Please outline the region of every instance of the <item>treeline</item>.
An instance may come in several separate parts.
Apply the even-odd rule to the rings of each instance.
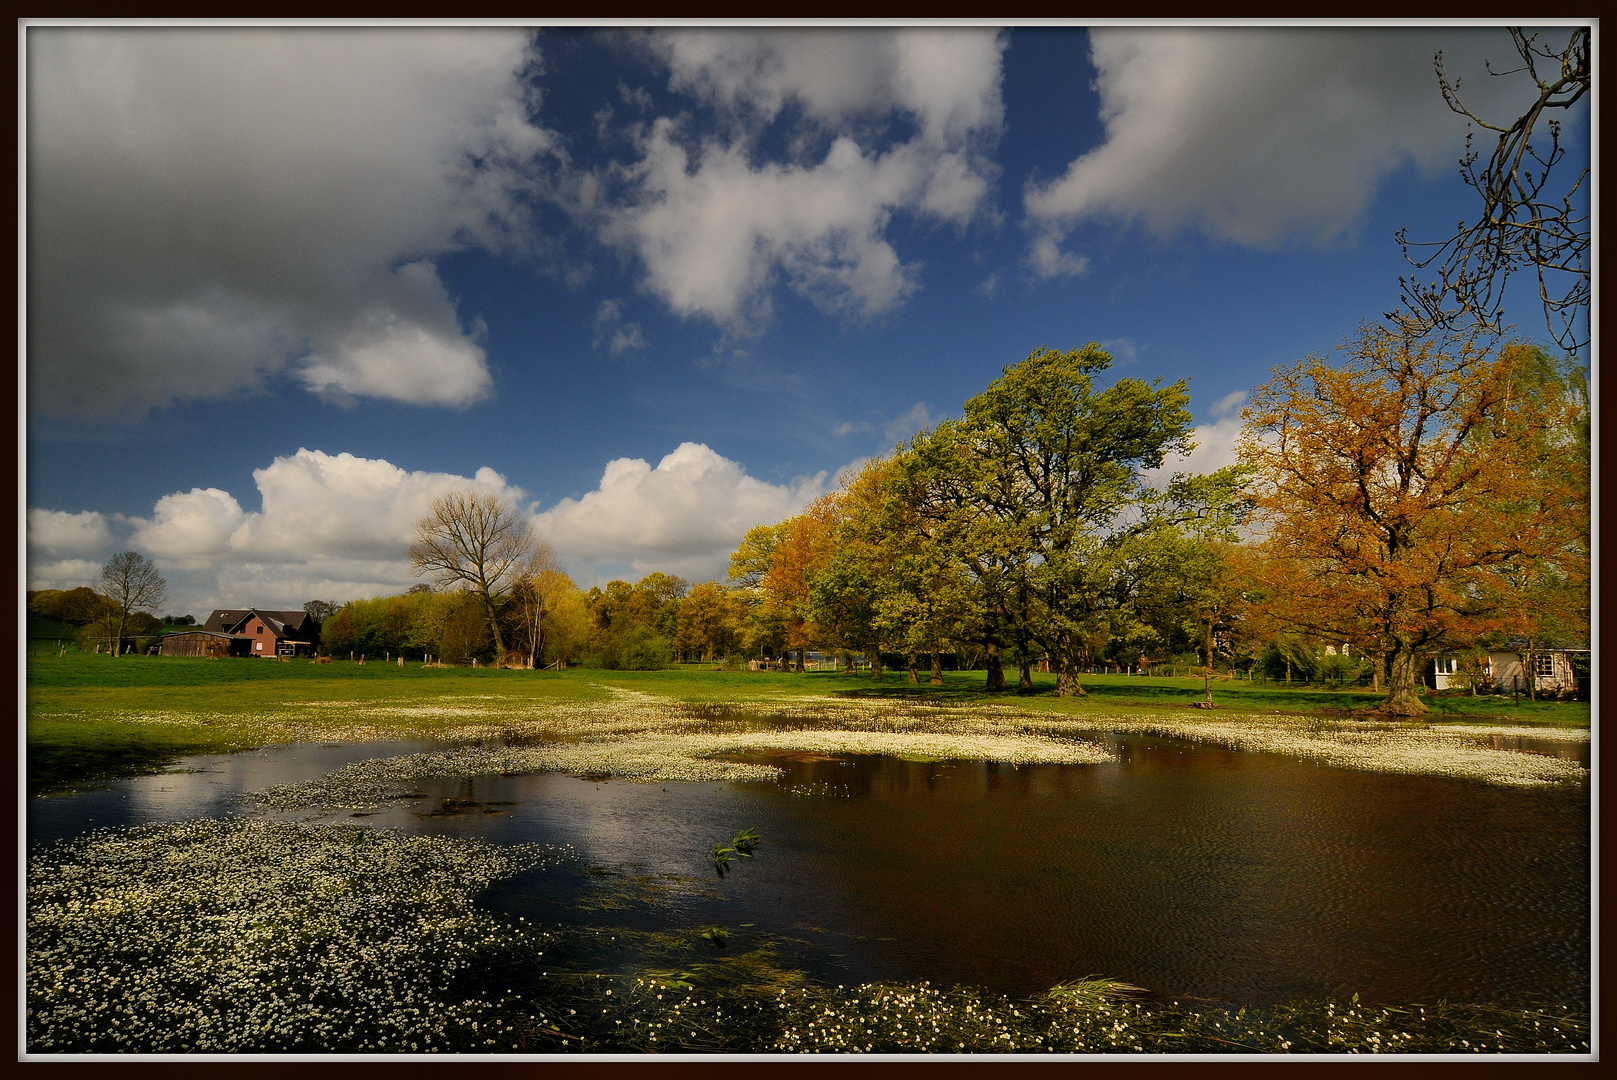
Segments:
[[[1388,712],[1418,713],[1422,663],[1441,654],[1470,656],[1460,670],[1484,679],[1483,648],[1521,636],[1528,654],[1547,640],[1586,641],[1590,623],[1590,424],[1582,369],[1531,346],[1393,324],[1363,327],[1335,366],[1316,356],[1276,370],[1245,411],[1238,463],[1206,474],[1166,474],[1165,463],[1192,451],[1188,385],[1126,377],[1098,387],[1112,360],[1099,346],[1035,352],[965,404],[964,412],[841,477],[840,486],[788,520],[750,529],[730,559],[728,582],[695,585],[663,573],[581,591],[522,530],[515,512],[483,496],[447,500],[419,525],[418,568],[455,588],[347,604],[325,626],[327,653],[436,655],[450,664],[476,658],[532,667],[577,663],[620,669],[794,654],[799,671],[809,649],[867,658],[873,678],[895,662],[940,684],[946,666],[984,669],[988,689],[1032,689],[1034,669],[1054,671],[1059,695],[1080,694],[1084,671],[1235,668],[1277,678],[1386,686]],[[497,581],[439,551],[505,551],[498,564],[525,568]]]
[[[747,596],[713,581],[692,586],[680,577],[656,572],[633,584],[619,580],[581,591],[564,572],[548,570],[518,579],[502,597],[497,613],[508,666],[536,667],[581,665],[613,669],[654,670],[682,661],[733,662],[739,654],[759,655],[782,642],[779,633],[760,632],[748,617]],[[321,650],[332,656],[431,656],[447,664],[500,661],[493,634],[479,598],[468,590],[435,591],[422,584],[404,595],[356,601],[343,605],[321,625]]]
[[[87,587],[78,587],[70,590],[31,590],[26,593],[27,613],[31,616],[30,637],[40,636],[57,640],[73,640],[82,648],[101,648],[110,652],[121,615],[124,647],[132,646],[141,653],[163,635],[169,623],[143,611],[127,611],[113,598]]]
[[[1277,370],[1246,410],[1238,464],[1207,474],[1162,475],[1164,461],[1191,450],[1187,386],[1121,378],[1102,391],[1094,383],[1111,358],[1095,344],[1067,352],[1041,349],[966,403],[963,418],[943,422],[843,478],[840,487],[791,519],[749,531],[730,566],[754,625],[776,627],[799,660],[811,648],[904,656],[913,681],[923,660],[937,684],[945,657],[985,668],[988,690],[1004,688],[1006,666],[1028,690],[1035,665],[1055,671],[1059,694],[1080,694],[1079,673],[1100,668],[1135,670],[1191,660],[1279,677],[1386,685],[1388,712],[1417,713],[1421,663],[1441,654],[1468,654],[1476,671],[1488,643],[1522,638],[1529,653],[1543,640],[1586,641],[1590,623],[1590,430],[1583,370],[1532,346],[1483,340],[1478,334],[1420,332],[1396,322],[1363,327],[1335,366],[1316,356]]]

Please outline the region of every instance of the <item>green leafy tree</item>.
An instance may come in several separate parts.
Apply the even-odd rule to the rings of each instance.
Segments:
[[[1191,418],[1184,381],[1165,386],[1126,377],[1099,391],[1094,378],[1111,365],[1110,355],[1094,343],[1072,351],[1038,350],[968,402],[963,420],[945,422],[910,448],[916,457],[917,509],[936,523],[938,537],[960,557],[976,584],[990,639],[1008,637],[1019,658],[1022,688],[1030,688],[1030,662],[1040,648],[1056,663],[1059,695],[1082,694],[1076,674],[1108,627],[1117,604],[1127,596],[1125,559],[1130,539],[1145,526],[1146,511],[1161,501],[1148,484],[1147,470],[1158,469],[1168,455],[1188,453]]]

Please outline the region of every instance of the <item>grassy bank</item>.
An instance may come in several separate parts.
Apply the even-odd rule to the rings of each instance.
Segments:
[[[1034,694],[986,694],[982,672],[950,672],[942,686],[909,685],[904,672],[890,672],[878,683],[865,676],[715,671],[708,669],[632,672],[575,669],[559,673],[372,663],[110,657],[71,653],[29,657],[27,739],[30,790],[40,793],[98,777],[150,772],[179,756],[294,741],[368,741],[395,738],[484,738],[516,727],[536,737],[557,731],[562,716],[588,714],[584,725],[607,723],[599,734],[622,734],[609,720],[626,691],[676,706],[702,705],[793,712],[822,705],[842,722],[855,714],[993,718],[996,734],[1010,726],[1025,734],[1058,735],[1082,727],[1183,734],[1205,729],[1219,742],[1239,745],[1243,732],[1308,727],[1312,735],[1364,731],[1349,716],[1374,704],[1376,696],[1365,691],[1267,686],[1231,681],[1214,684],[1219,709],[1209,712],[1190,707],[1202,696],[1200,680],[1091,676],[1083,698],[1056,698],[1053,675],[1037,675]],[[1537,727],[1549,732],[1588,729],[1588,704],[1512,703],[1507,698],[1430,697],[1432,726]],[[656,725],[656,718],[642,710],[624,722],[638,731]],[[1048,730],[1036,732],[1015,717],[1044,720]]]

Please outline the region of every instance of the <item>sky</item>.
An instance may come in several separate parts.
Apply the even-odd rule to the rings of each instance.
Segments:
[[[890,27],[886,28],[116,27],[29,25],[25,33],[25,510],[28,589],[94,585],[109,554],[131,548],[153,559],[169,583],[168,615],[395,594],[415,583],[407,555],[413,526],[436,496],[457,488],[489,492],[517,505],[582,587],[659,571],[718,580],[746,529],[793,515],[852,466],[937,423],[1035,349],[1101,343],[1115,359],[1105,378],[1189,379],[1198,448],[1175,468],[1204,471],[1231,462],[1244,398],[1278,366],[1331,350],[1398,303],[1399,275],[1411,272],[1393,234],[1438,241],[1479,208],[1458,170],[1467,124],[1443,103],[1432,62],[1437,51],[1478,116],[1513,120],[1532,96],[1525,76],[1489,77],[1516,57],[1502,27]],[[1547,337],[1531,289],[1511,287],[1506,312],[1526,337]],[[1568,118],[1569,172],[1589,162],[1587,108]]]

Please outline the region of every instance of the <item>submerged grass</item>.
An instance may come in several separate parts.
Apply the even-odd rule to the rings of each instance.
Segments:
[[[498,849],[467,840],[413,837],[353,827],[236,818],[107,830],[34,854],[28,870],[27,1047],[29,1052],[710,1052],[957,1054],[1123,1053],[1588,1054],[1588,1012],[1567,1007],[1509,1007],[1439,1002],[1394,1006],[1325,1001],[1230,1010],[1151,1000],[1136,988],[1095,977],[1068,983],[1030,1000],[920,983],[823,986],[791,967],[772,944],[727,931],[728,951],[701,939],[701,928],[647,935],[587,926],[543,926],[480,910],[472,898],[496,880],[572,858],[570,850],[530,847]]]

